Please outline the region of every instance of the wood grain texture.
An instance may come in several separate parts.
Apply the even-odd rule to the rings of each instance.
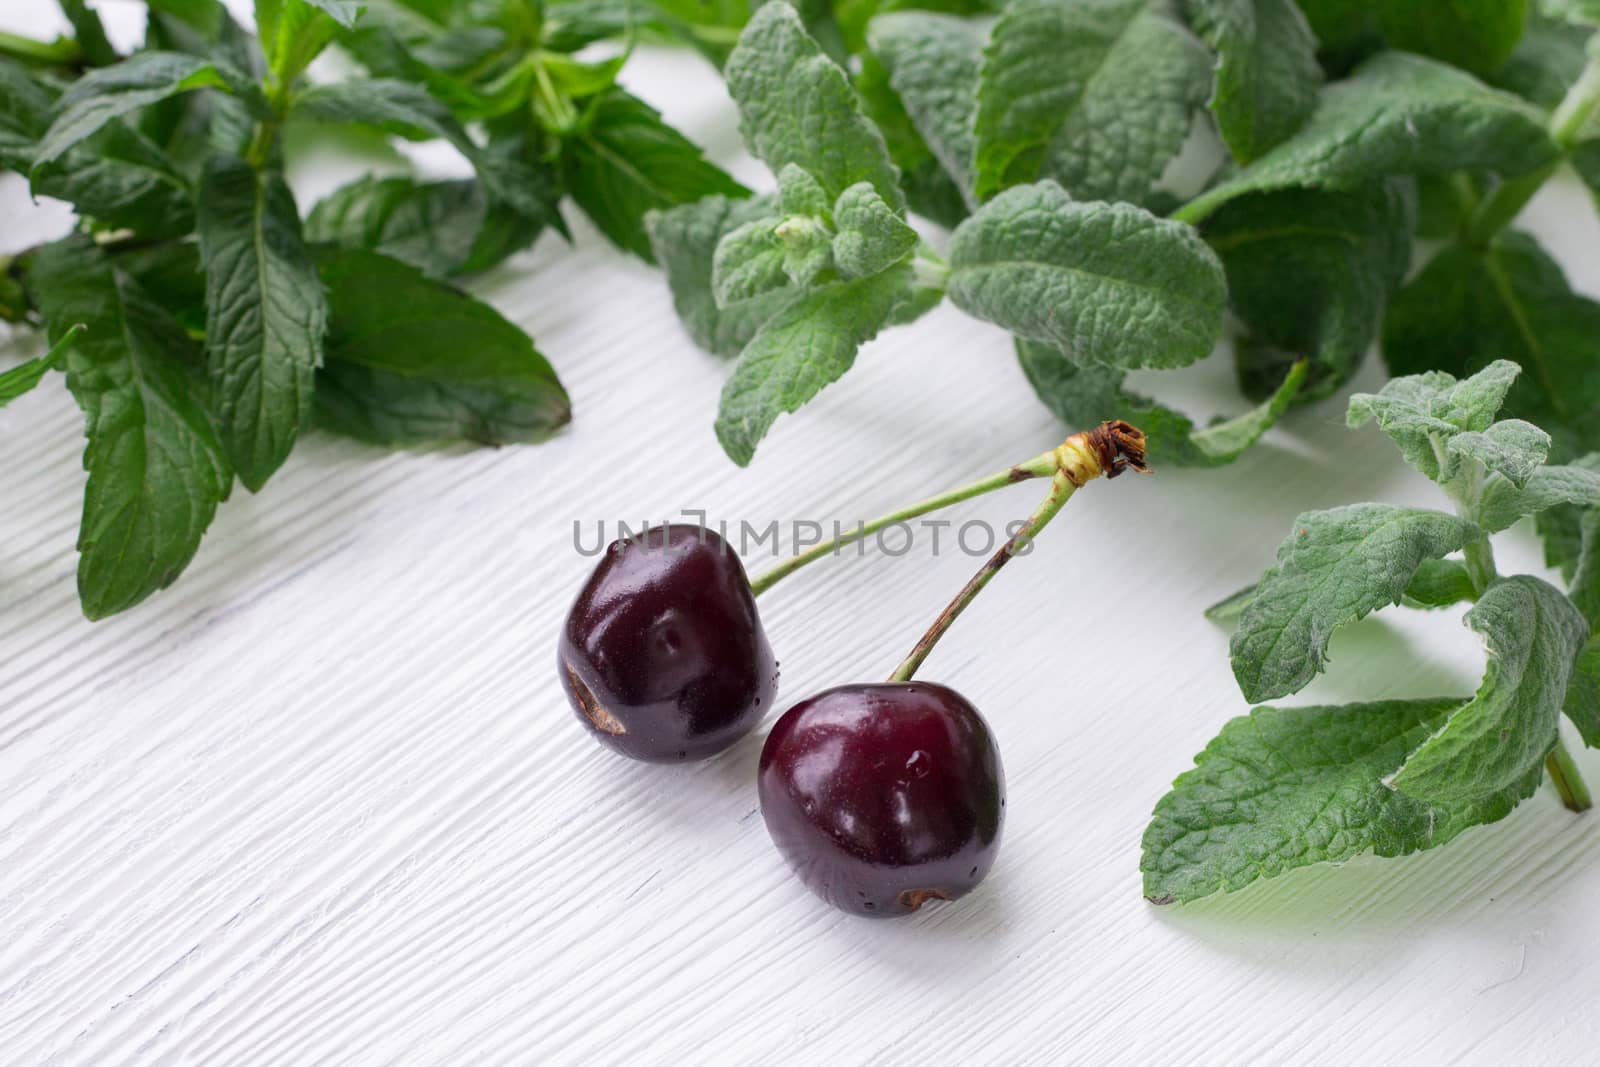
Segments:
[[[573,722],[554,677],[556,629],[589,564],[572,550],[573,521],[665,519],[690,506],[733,521],[855,520],[1045,448],[1063,432],[1032,397],[1000,332],[946,309],[870,345],[851,374],[777,429],[746,472],[722,458],[710,429],[725,365],[693,349],[676,324],[662,280],[580,226],[573,251],[550,239],[473,287],[537,338],[574,394],[573,428],[542,447],[393,454],[313,434],[260,496],[235,492],[184,579],[131,613],[91,626],[73,597],[82,419],[57,383],[11,405],[0,424],[0,888],[0,1059],[9,1064],[1274,1063],[1591,1061],[1600,1041],[1592,993],[1600,982],[1600,834],[1543,790],[1510,818],[1432,854],[1310,870],[1188,908],[1154,909],[1139,897],[1138,838],[1154,802],[1222,722],[1244,708],[1226,664],[1227,636],[1199,611],[1256,576],[1297,512],[1360,498],[1427,502],[1431,493],[1375,432],[1347,433],[1338,400],[1298,414],[1233,468],[1095,483],[955,627],[924,670],[972,698],[996,727],[1010,782],[1010,821],[996,872],[974,897],[897,922],[856,921],[825,910],[786,873],[755,808],[756,736],[706,765],[636,766],[595,746]],[[903,558],[845,556],[792,579],[763,600],[788,703],[827,684],[885,676],[976,562],[947,548],[935,557],[926,536]],[[1307,703],[1471,690],[1483,662],[1457,611],[1381,616],[1341,633]],[[734,150],[731,105],[693,57],[650,52],[629,69],[635,87],[726,161]],[[1532,219],[1587,292],[1600,292],[1600,235],[1579,190],[1561,186],[1536,202]],[[1224,361],[1153,379],[1197,413],[1240,409]],[[7,247],[52,232],[13,177],[0,179]],[[1037,494],[1025,486],[958,508],[951,519],[1021,517]],[[1523,526],[1503,537],[1506,569],[1533,565],[1537,549]],[[315,160],[294,177],[304,199],[343,176]],[[1112,642],[1099,624],[1111,612],[1138,622]],[[25,15],[48,28],[47,4],[28,0]],[[1580,765],[1600,781],[1600,757],[1582,751]]]

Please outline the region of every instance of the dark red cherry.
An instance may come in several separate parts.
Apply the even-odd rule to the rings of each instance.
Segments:
[[[699,526],[671,525],[611,543],[569,611],[559,646],[559,672],[570,701],[581,721],[606,745],[634,759],[664,762],[707,757],[728,747],[756,725],[777,694],[777,666],[761,625],[749,583],[737,555],[718,534]]]
[[[805,884],[824,900],[845,911],[872,916],[906,915],[930,900],[954,900],[981,883],[997,856],[1004,815],[1004,779],[999,753],[987,724],[969,701],[943,685],[917,682],[849,685],[828,690],[794,706],[780,718],[763,746],[758,782],[763,819],[780,851]]]

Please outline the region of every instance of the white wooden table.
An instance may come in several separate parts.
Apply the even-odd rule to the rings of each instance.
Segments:
[[[187,575],[134,612],[92,626],[79,616],[74,593],[82,418],[55,382],[0,414],[0,1063],[37,1064],[1396,1062],[1591,1063],[1600,1058],[1600,816],[1572,817],[1544,790],[1505,821],[1422,857],[1304,870],[1228,898],[1161,910],[1140,897],[1138,840],[1152,805],[1225,719],[1245,709],[1226,664],[1226,634],[1200,617],[1202,607],[1255,577],[1299,510],[1369,498],[1430,502],[1433,493],[1374,432],[1347,433],[1338,401],[1299,413],[1233,468],[1095,484],[961,621],[924,668],[977,702],[997,729],[1009,778],[1010,818],[998,867],[975,896],[895,922],[852,920],[824,908],[787,873],[755,809],[756,735],[710,763],[671,768],[634,765],[599,748],[571,719],[553,672],[558,624],[590,564],[571,548],[574,521],[664,519],[700,507],[717,519],[853,521],[1050,446],[1063,432],[1033,398],[999,332],[945,309],[870,346],[846,380],[778,428],[746,472],[724,460],[710,430],[724,365],[694,349],[677,326],[662,279],[579,225],[573,250],[550,238],[472,287],[535,335],[574,395],[573,427],[543,447],[394,453],[314,435],[259,497],[236,489]],[[788,703],[829,684],[884,677],[976,562],[923,541],[903,559],[845,557],[796,576],[762,602]],[[1332,671],[1298,699],[1317,702],[1471,691],[1483,666],[1473,638],[1453,613],[1380,616],[1335,639]],[[718,81],[691,56],[649,53],[628,67],[629,82],[750,181]],[[1600,230],[1577,188],[1563,185],[1537,200],[1530,217],[1585,291],[1600,294]],[[1239,408],[1225,359],[1156,379],[1158,390],[1202,414]],[[0,178],[0,240],[8,251],[55,233],[67,218]],[[312,155],[293,175],[306,202],[365,165]],[[1024,486],[959,508],[952,517],[1019,518],[1036,500]],[[5,28],[39,32],[58,19],[45,0],[5,4]],[[1502,538],[1503,564],[1535,568],[1538,546],[1523,526]],[[1109,610],[1138,621],[1119,645],[1095,635],[1094,620]],[[120,28],[138,8],[103,4]],[[1600,784],[1597,753],[1578,760]]]

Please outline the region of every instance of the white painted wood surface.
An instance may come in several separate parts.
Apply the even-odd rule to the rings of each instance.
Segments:
[[[688,506],[732,520],[858,519],[1049,446],[1062,432],[1032,397],[1000,332],[945,309],[870,346],[850,375],[798,418],[784,419],[747,472],[722,458],[709,428],[725,366],[695,350],[676,326],[662,280],[579,225],[575,250],[550,239],[473,287],[537,337],[573,393],[577,421],[544,447],[395,454],[314,435],[259,497],[237,489],[183,580],[130,614],[91,626],[73,596],[82,419],[55,382],[0,415],[0,1064],[906,1063],[1595,1062],[1600,1053],[1600,822],[1567,814],[1545,790],[1507,819],[1433,854],[1297,872],[1226,899],[1159,910],[1140,898],[1137,843],[1151,806],[1226,718],[1245,708],[1226,666],[1226,634],[1200,618],[1203,606],[1254,578],[1299,510],[1365,498],[1428,501],[1433,493],[1374,433],[1346,433],[1339,401],[1299,413],[1232,469],[1094,484],[958,625],[924,670],[974,699],[996,727],[1009,776],[1010,820],[997,869],[976,896],[895,923],[848,919],[823,908],[787,874],[755,809],[756,735],[710,763],[682,768],[639,767],[598,748],[570,719],[553,672],[557,627],[589,564],[572,551],[573,521],[663,519]],[[785,704],[829,684],[884,676],[975,563],[923,541],[905,558],[838,559],[789,580],[762,604],[782,666]],[[1300,699],[1326,701],[1472,690],[1483,661],[1456,613],[1383,615],[1335,639],[1332,670]],[[693,57],[648,53],[628,69],[632,84],[724,160],[736,159],[731,107]],[[1542,195],[1531,217],[1586,291],[1600,294],[1600,232],[1580,192],[1565,186]],[[1155,379],[1157,389],[1202,413],[1239,408],[1225,361]],[[7,251],[51,234],[66,218],[0,178],[0,239]],[[955,518],[1025,515],[1037,490],[1025,486],[957,509]],[[23,0],[0,13],[5,28],[40,31],[57,19],[44,0]],[[315,155],[295,175],[304,201],[351,173]],[[1521,527],[1502,538],[1505,565],[1535,565],[1533,537]],[[1581,751],[1578,761],[1600,783],[1600,757]],[[102,5],[123,25],[137,5]]]

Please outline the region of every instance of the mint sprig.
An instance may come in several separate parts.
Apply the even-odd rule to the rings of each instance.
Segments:
[[[1192,900],[1312,863],[1341,860],[1365,852],[1390,857],[1441,845],[1469,826],[1498,820],[1532,792],[1547,771],[1569,808],[1587,807],[1589,795],[1559,737],[1564,713],[1589,745],[1600,744],[1600,650],[1590,630],[1600,622],[1600,497],[1593,496],[1589,465],[1545,466],[1548,437],[1528,423],[1496,417],[1519,380],[1517,365],[1501,361],[1462,381],[1439,371],[1393,380],[1380,393],[1353,396],[1348,419],[1354,428],[1374,420],[1416,468],[1446,491],[1457,513],[1366,503],[1301,516],[1257,587],[1219,603],[1208,615],[1239,620],[1230,650],[1234,672],[1248,701],[1279,698],[1301,690],[1322,669],[1333,630],[1390,605],[1432,608],[1470,600],[1464,623],[1483,640],[1488,664],[1475,697],[1296,709],[1262,706],[1229,723],[1159,805],[1144,838],[1145,894],[1158,903]],[[1578,502],[1576,536],[1551,539],[1575,553],[1568,594],[1532,575],[1499,576],[1488,534],[1509,524],[1512,513],[1529,514]]]
[[[175,580],[237,478],[251,492],[263,490],[312,424],[388,446],[459,440],[494,444],[541,440],[568,421],[571,405],[552,369],[523,330],[445,281],[486,269],[528,246],[547,229],[567,233],[559,203],[567,198],[620,247],[649,260],[648,212],[713,195],[742,198],[748,193],[648,106],[615,85],[638,33],[665,30],[724,54],[705,33],[729,13],[663,4],[608,14],[577,4],[370,4],[349,0],[256,0],[254,38],[215,0],[150,4],[143,47],[118,55],[87,4],[64,0],[76,37],[48,44],[0,34],[0,166],[27,176],[35,193],[68,201],[80,216],[77,235],[0,260],[0,319],[44,328],[64,349],[0,373],[0,397],[8,402],[41,384],[57,366],[86,414],[88,480],[79,545],[79,598],[91,619],[126,609]],[[447,141],[471,165],[473,177],[440,182],[364,177],[333,193],[305,219],[286,178],[285,129],[309,123],[366,128],[394,138]],[[322,85],[306,73],[329,47],[345,47],[364,69]],[[883,260],[884,228],[869,213],[851,250],[857,271]]]

